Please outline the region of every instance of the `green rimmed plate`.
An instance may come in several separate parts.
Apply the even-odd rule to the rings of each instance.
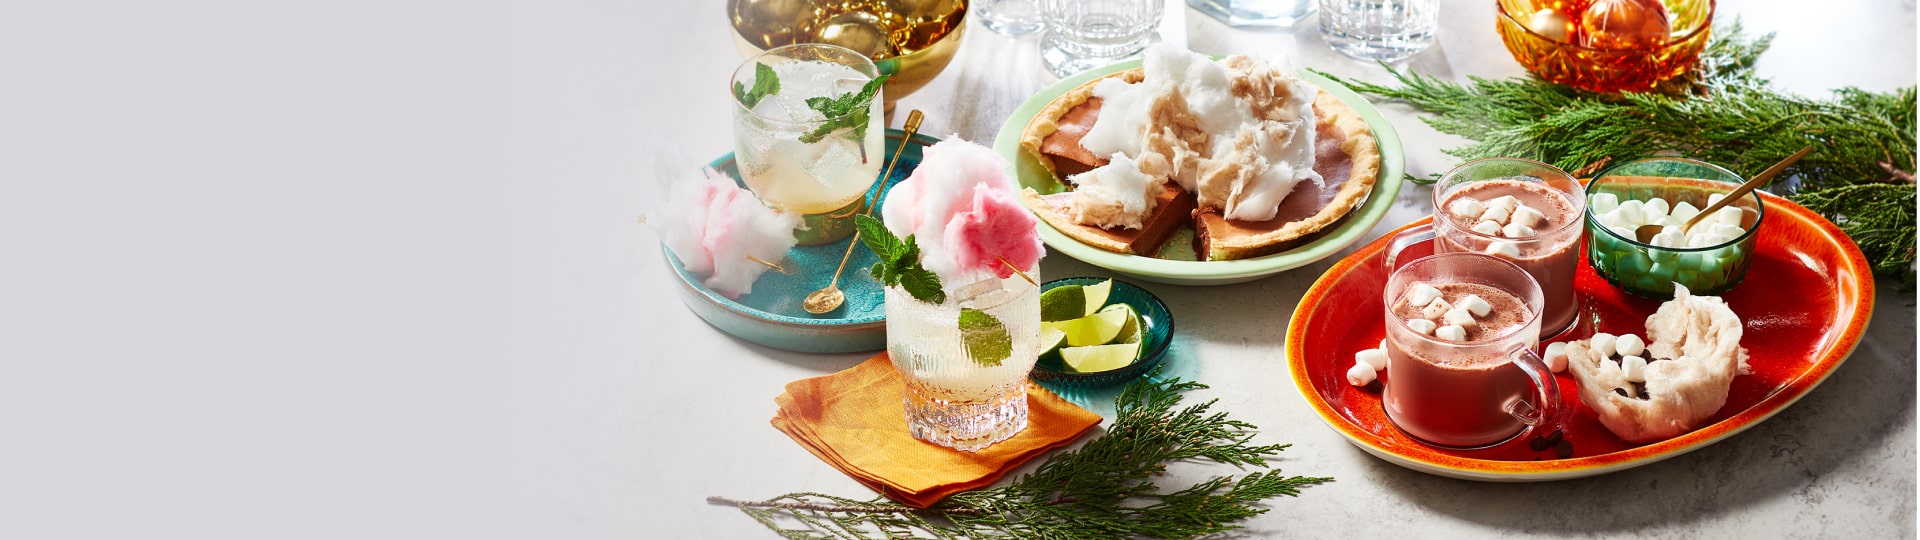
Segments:
[[[1081,243],[1042,221],[1038,226],[1044,243],[1054,250],[1074,258],[1139,280],[1180,285],[1223,285],[1255,280],[1326,258],[1362,239],[1387,213],[1400,188],[1404,170],[1404,150],[1396,131],[1377,109],[1353,91],[1326,78],[1304,70],[1299,73],[1304,80],[1338,98],[1359,112],[1374,132],[1381,156],[1380,176],[1366,202],[1338,226],[1317,239],[1289,251],[1252,259],[1225,261],[1203,261],[1164,259],[1110,252]],[[1142,65],[1138,60],[1091,70],[1063,80],[1031,97],[1011,115],[995,138],[994,149],[1006,159],[1017,182],[1046,194],[1062,189],[1035,156],[1020,149],[1020,136],[1027,125],[1050,101],[1095,78]],[[1191,238],[1185,230],[1170,243],[1182,243],[1181,238]]]

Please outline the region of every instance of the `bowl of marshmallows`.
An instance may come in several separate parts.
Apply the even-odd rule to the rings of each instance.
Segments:
[[[1684,223],[1734,190],[1745,179],[1724,168],[1692,159],[1657,157],[1625,162],[1601,171],[1587,186],[1588,203],[1585,218],[1588,236],[1587,253],[1590,266],[1607,281],[1634,295],[1663,300],[1672,298],[1675,284],[1683,285],[1696,295],[1716,295],[1739,284],[1749,269],[1759,226],[1765,212],[1758,192],[1750,193],[1682,230]],[[1658,226],[1658,233],[1643,241],[1636,232],[1646,226]]]

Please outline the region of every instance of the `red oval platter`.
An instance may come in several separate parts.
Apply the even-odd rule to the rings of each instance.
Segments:
[[[1487,481],[1544,481],[1597,475],[1656,462],[1718,442],[1767,419],[1799,399],[1839,367],[1856,346],[1872,314],[1874,296],[1871,269],[1856,245],[1832,223],[1803,207],[1776,196],[1763,194],[1767,208],[1750,270],[1742,283],[1722,296],[1746,325],[1742,345],[1749,350],[1754,373],[1735,377],[1726,403],[1705,427],[1672,439],[1644,445],[1626,444],[1606,430],[1580,400],[1571,377],[1563,372],[1556,379],[1569,406],[1564,437],[1574,445],[1572,455],[1563,459],[1552,449],[1533,451],[1526,433],[1503,444],[1476,450],[1443,449],[1419,443],[1394,427],[1384,415],[1378,384],[1354,388],[1343,377],[1359,350],[1377,347],[1384,334],[1381,297],[1386,278],[1381,258],[1392,233],[1363,247],[1328,270],[1304,296],[1290,324],[1287,345],[1290,375],[1299,392],[1323,421],[1365,451],[1405,467],[1444,476]],[[1551,341],[1580,340],[1596,332],[1644,334],[1644,321],[1661,302],[1632,296],[1613,287],[1586,265],[1584,248],[1575,286],[1583,304],[1575,327]],[[1407,225],[1403,229],[1431,221],[1428,217]]]

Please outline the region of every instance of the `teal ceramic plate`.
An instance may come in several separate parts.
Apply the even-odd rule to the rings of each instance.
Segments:
[[[1350,89],[1303,69],[1299,75],[1309,83],[1337,97],[1359,112],[1375,133],[1382,159],[1380,177],[1367,201],[1343,222],[1320,238],[1289,251],[1258,258],[1229,261],[1202,261],[1162,259],[1110,252],[1081,243],[1041,221],[1040,228],[1042,239],[1049,247],[1070,257],[1145,281],[1185,285],[1221,285],[1250,281],[1321,260],[1356,242],[1385,215],[1399,191],[1404,170],[1404,150],[1392,125],[1368,102]],[[1017,181],[1044,194],[1062,189],[1035,156],[1020,149],[1019,139],[1027,124],[1053,99],[1095,78],[1141,65],[1138,60],[1087,71],[1062,81],[1033,96],[1013,113],[999,132],[993,148],[1007,160]],[[1180,235],[1171,242],[1182,242]]]
[[[855,249],[838,284],[847,297],[843,307],[819,317],[808,313],[801,306],[807,294],[826,286],[853,238],[818,246],[796,246],[779,263],[793,273],[764,272],[753,285],[751,293],[730,300],[702,285],[700,277],[688,273],[672,252],[663,247],[667,262],[681,282],[683,302],[701,318],[721,331],[747,341],[779,349],[815,353],[832,353],[883,350],[886,344],[882,286],[865,271],[878,260],[867,248]],[[889,160],[896,152],[902,155],[887,181],[889,185],[906,178],[920,162],[922,150],[939,139],[917,134],[907,141],[903,131],[888,129],[886,143]],[[738,181],[739,176],[732,152],[708,164]]]
[[[1109,387],[1136,379],[1160,364],[1172,340],[1174,329],[1174,319],[1161,300],[1142,287],[1117,279],[1113,282],[1107,305],[1122,303],[1129,305],[1140,317],[1143,333],[1142,354],[1134,363],[1112,370],[1089,373],[1068,371],[1058,353],[1043,355],[1036,363],[1031,378],[1046,385],[1077,389],[1088,389]],[[1049,281],[1043,285],[1043,291],[1065,285],[1094,285],[1106,279],[1092,277],[1073,277]]]

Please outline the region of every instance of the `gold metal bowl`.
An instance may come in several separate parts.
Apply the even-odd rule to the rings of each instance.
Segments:
[[[925,86],[947,66],[959,48],[966,25],[967,0],[729,0],[728,10],[737,48],[749,58],[771,48],[797,43],[830,43],[858,51],[871,57],[881,72],[890,76],[882,91],[887,110],[891,110],[895,101]]]
[[[1656,47],[1628,49],[1598,49],[1551,39],[1528,27],[1527,20],[1537,11],[1550,8],[1566,11],[1571,7],[1583,9],[1591,0],[1499,0],[1496,25],[1508,50],[1519,63],[1546,81],[1598,92],[1627,91],[1645,91],[1656,83],[1681,74],[1689,70],[1708,41],[1715,0],[1661,0],[1671,17],[1671,31],[1665,44]],[[1577,21],[1578,13],[1571,16]]]

